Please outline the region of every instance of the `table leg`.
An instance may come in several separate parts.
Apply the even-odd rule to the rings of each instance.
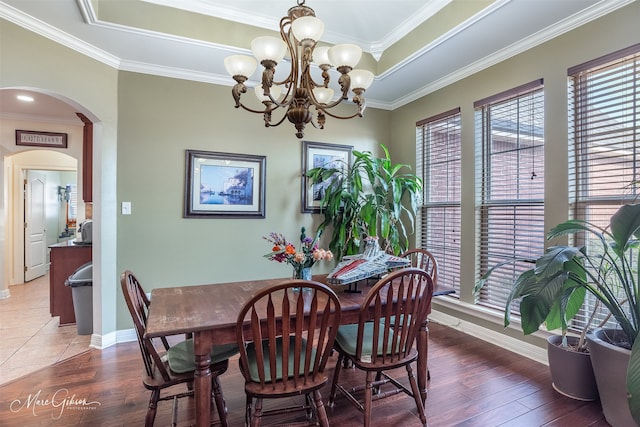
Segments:
[[[417,337],[417,343],[416,343],[418,352],[417,365],[417,381],[423,403],[426,402],[427,393],[428,357],[428,343],[429,333],[427,323],[424,323],[421,327]]]
[[[196,368],[194,382],[196,426],[201,427],[210,426],[211,397],[211,376],[210,365],[211,361],[210,357],[211,341],[208,331],[194,332],[194,342],[195,364]]]

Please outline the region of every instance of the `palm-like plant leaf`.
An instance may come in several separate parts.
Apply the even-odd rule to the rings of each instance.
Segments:
[[[312,184],[329,182],[320,203],[324,218],[318,229],[334,226],[329,247],[340,260],[345,255],[358,254],[360,241],[368,236],[378,237],[381,247],[397,254],[408,248],[408,230],[414,231],[414,220],[418,207],[418,202],[422,185],[420,178],[411,174],[400,174],[401,170],[409,165],[392,163],[388,150],[383,144],[384,157],[375,158],[370,152],[353,151],[354,162],[349,168],[315,168],[308,171],[307,176]]]

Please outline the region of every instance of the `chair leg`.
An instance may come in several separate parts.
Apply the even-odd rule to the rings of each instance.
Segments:
[[[221,423],[222,427],[228,427],[226,414],[227,410],[225,402],[222,393],[222,389],[219,380],[219,376],[214,376],[212,381],[213,395],[215,403]]]
[[[305,394],[306,417],[307,421],[311,421],[313,417],[314,409],[314,404],[310,394],[306,393],[308,394]]]
[[[372,409],[373,385],[375,378],[376,372],[372,371],[367,371],[366,376],[366,381],[364,397],[364,427],[371,427]]]
[[[407,363],[406,367],[408,376],[412,391],[413,396],[416,403],[417,411],[420,419],[423,424],[423,426],[427,426],[427,421],[425,411],[425,409],[418,386],[417,381],[413,373],[411,365]]]
[[[313,394],[314,396],[315,403],[318,420],[321,427],[329,427],[329,423],[327,414],[325,406],[324,406],[321,394],[319,390],[315,390]]]
[[[337,389],[337,385],[343,361],[345,358],[343,354],[339,354],[337,362],[335,367],[333,379],[329,399],[329,406],[333,408],[334,404]]]
[[[160,395],[160,389],[151,390],[151,394],[149,402],[148,409],[145,420],[145,427],[153,427],[156,415],[157,409],[157,403],[159,399]]]
[[[174,396],[173,401],[172,414],[172,418],[171,427],[175,427],[177,426],[177,422],[178,402],[178,396]]]
[[[252,397],[248,395],[246,396],[245,413],[245,427],[249,427],[251,425],[252,413]]]
[[[262,398],[256,398],[255,401],[255,405],[252,416],[251,417],[251,427],[260,427],[261,423],[262,415]]]

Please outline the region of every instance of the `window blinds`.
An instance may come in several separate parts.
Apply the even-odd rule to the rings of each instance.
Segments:
[[[461,190],[461,182],[460,178],[461,164],[460,108],[458,108],[421,121],[416,124],[416,173],[423,181],[423,203],[417,219],[419,230],[419,245],[433,253],[439,263],[438,280],[440,284],[456,289],[455,297],[459,295],[460,260]]]
[[[640,43],[625,49],[569,69],[569,110],[570,124],[569,164],[570,214],[573,218],[583,219],[601,226],[608,226],[610,216],[623,204],[638,200],[640,146]],[[581,329],[586,323],[595,303],[591,296],[573,322],[573,326]],[[584,236],[576,236],[572,244],[589,246],[589,242],[584,240]],[[596,317],[595,325],[605,318],[606,314],[603,309]]]
[[[534,259],[544,252],[545,233],[544,228],[544,95],[541,81],[536,81],[474,103],[476,110],[476,153],[477,191],[478,199],[476,212],[479,226],[477,236],[478,278],[490,268],[500,262],[515,258]],[[525,263],[518,263],[496,270],[481,291],[478,304],[503,310],[514,281],[521,272],[532,266]],[[514,305],[512,312],[519,315],[518,306]]]

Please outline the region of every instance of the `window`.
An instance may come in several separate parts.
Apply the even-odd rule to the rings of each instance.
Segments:
[[[497,263],[514,258],[535,258],[544,252],[545,235],[544,220],[544,99],[542,84],[540,80],[476,102],[476,168],[478,189],[477,215],[479,227],[477,235],[479,274],[478,278]],[[503,310],[513,282],[518,275],[530,266],[522,263],[508,265],[495,271],[480,293],[478,304]],[[511,308],[514,314],[519,314],[519,306],[515,305]]]
[[[438,282],[442,285],[455,288],[459,296],[460,258],[461,191],[461,182],[460,178],[461,164],[460,108],[421,121],[416,124],[416,156],[417,162],[416,173],[423,179],[423,203],[417,221],[419,228],[419,245],[433,253],[439,263]]]
[[[623,204],[638,199],[638,189],[640,154],[640,43],[629,48],[569,69],[569,108],[570,112],[569,177],[570,216],[604,226],[608,225],[610,216]],[[596,301],[591,297],[572,324],[578,328],[584,327]],[[578,245],[590,245],[580,236],[576,236],[577,240],[571,243]],[[604,313],[598,313],[595,324],[604,318]]]

